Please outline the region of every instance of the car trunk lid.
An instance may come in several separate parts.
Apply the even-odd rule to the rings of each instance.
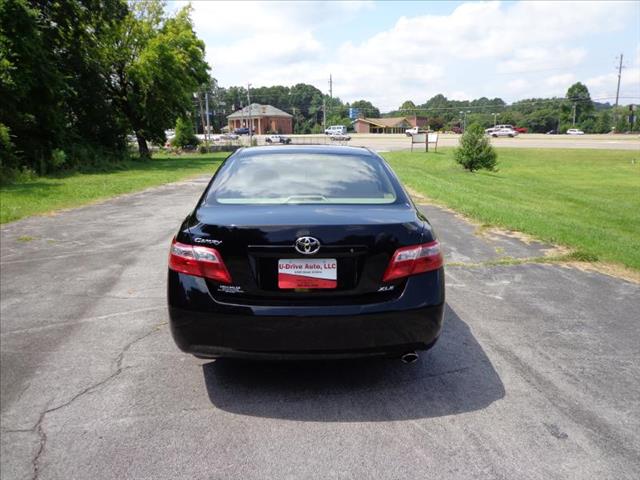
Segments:
[[[224,285],[208,282],[210,292],[217,300],[238,303],[269,304],[288,303],[311,304],[321,298],[330,297],[335,303],[374,302],[399,295],[402,281],[386,289],[381,290],[382,277],[390,258],[398,247],[420,243],[426,234],[430,237],[428,226],[411,205],[334,205],[286,204],[288,205],[227,206],[220,208],[205,205],[198,210],[189,229],[194,243],[216,245],[232,277],[233,285]],[[278,281],[278,263],[283,260],[335,260],[337,268],[335,286],[331,288],[282,288]],[[295,249],[295,241],[302,237],[311,237],[319,241],[320,247],[316,253],[306,255]]]

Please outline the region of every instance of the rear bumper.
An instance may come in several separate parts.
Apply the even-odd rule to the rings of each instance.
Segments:
[[[281,316],[254,316],[250,315],[196,312],[169,307],[171,331],[174,339],[180,350],[197,355],[215,357],[300,359],[305,358],[343,358],[385,355],[399,355],[408,351],[428,349],[437,339],[441,330],[444,304],[411,310],[352,316],[323,316],[303,317]]]
[[[396,356],[410,351],[427,349],[436,342],[441,330],[444,310],[444,269],[409,278],[401,295],[392,301],[361,305],[329,305],[311,307],[289,306],[256,306],[221,303],[211,296],[203,279],[170,271],[168,289],[170,327],[174,340],[181,350],[198,356],[211,357],[265,358],[286,359],[364,357],[381,355]]]

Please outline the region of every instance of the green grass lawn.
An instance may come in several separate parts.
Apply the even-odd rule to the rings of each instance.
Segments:
[[[572,247],[581,253],[606,261],[616,262],[640,271],[640,152],[630,151],[567,149],[517,149],[499,148],[498,153],[499,171],[468,173],[453,161],[453,149],[445,149],[437,153],[389,152],[384,155],[405,184],[425,196],[450,207],[483,223],[525,232],[543,240]]]
[[[605,150],[515,149],[499,148],[499,171],[468,173],[454,162],[452,148],[436,153],[389,152],[384,154],[405,184],[429,198],[448,206],[483,223],[525,232],[541,239],[575,248],[579,252],[602,260],[616,262],[640,271],[640,152]],[[0,224],[27,216],[80,205],[201,174],[212,174],[228,153],[216,153],[207,155],[157,156],[149,162],[131,162],[120,169],[105,173],[83,174],[41,178],[0,187]]]
[[[202,155],[196,154],[176,156],[156,155],[152,160],[145,162],[130,162],[116,170],[104,173],[82,174],[76,173],[63,176],[43,177],[0,187],[0,223],[10,222],[30,215],[46,213],[58,209],[74,207],[126,193],[180,180],[200,174],[212,174],[229,153],[221,152]]]

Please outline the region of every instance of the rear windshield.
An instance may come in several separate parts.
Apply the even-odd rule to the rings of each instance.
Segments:
[[[290,154],[269,154],[235,158],[218,173],[208,194],[207,203],[217,202],[224,204],[260,204],[315,203],[350,204],[386,204],[395,203],[396,193],[387,173],[380,160],[374,157],[318,154]]]

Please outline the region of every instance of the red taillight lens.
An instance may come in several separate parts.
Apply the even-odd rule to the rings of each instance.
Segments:
[[[185,244],[178,242],[174,239],[171,246],[169,258],[169,268],[175,271],[195,276],[207,278],[222,283],[228,284],[232,283],[231,277],[224,264],[218,251],[212,248],[201,246],[194,246]]]
[[[444,264],[439,242],[434,241],[424,244],[399,248],[394,254],[387,268],[383,277],[383,282],[387,282],[393,280],[404,277],[438,269]]]

